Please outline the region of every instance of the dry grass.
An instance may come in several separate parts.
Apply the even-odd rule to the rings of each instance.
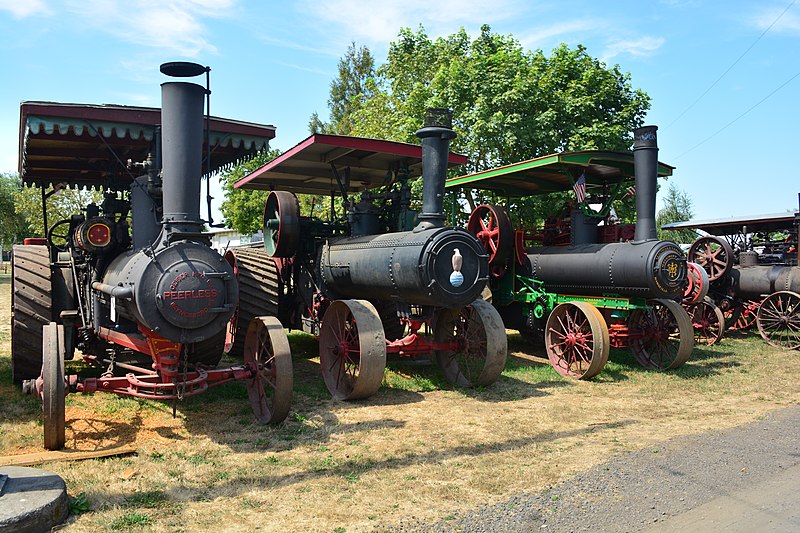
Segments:
[[[513,356],[500,382],[482,391],[449,390],[431,367],[394,363],[382,390],[368,402],[346,403],[331,402],[319,375],[313,341],[304,336],[292,336],[296,377],[295,399],[291,418],[277,428],[254,425],[244,389],[233,383],[181,403],[175,420],[168,405],[101,394],[67,397],[67,447],[84,449],[135,442],[139,451],[137,456],[44,465],[64,478],[71,494],[86,493],[92,510],[71,520],[70,531],[145,529],[157,531],[198,530],[331,531],[363,531],[385,526],[405,517],[442,518],[457,509],[502,499],[514,491],[536,491],[621,452],[642,448],[678,435],[734,426],[760,417],[770,409],[800,401],[800,356],[768,348],[757,336],[726,339],[720,347],[698,349],[694,360],[674,373],[642,371],[625,352],[612,353],[612,361],[595,383],[564,381],[514,335],[509,336]],[[10,386],[9,279],[0,278],[0,455],[33,451],[41,445],[41,426],[38,403]]]

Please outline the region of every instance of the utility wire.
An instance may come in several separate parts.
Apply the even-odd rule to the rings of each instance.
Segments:
[[[682,153],[672,160],[676,160],[689,153],[708,141],[736,122],[773,95],[800,75],[800,71],[799,71],[778,87],[752,106],[724,126],[708,137],[698,143],[691,148]]]
[[[796,2],[798,0],[792,0],[789,4],[778,16],[755,40],[706,90],[693,102],[671,122],[664,128],[665,130],[671,126],[686,114],[690,110],[736,65],[764,36],[783,16]]]

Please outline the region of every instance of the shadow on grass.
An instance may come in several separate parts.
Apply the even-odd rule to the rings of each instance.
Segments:
[[[252,468],[238,476],[196,487],[183,486],[166,490],[165,494],[173,501],[207,501],[211,487],[217,493],[233,497],[252,492],[256,487],[269,488],[280,488],[332,477],[339,477],[350,482],[357,482],[359,476],[374,472],[400,469],[414,466],[435,464],[458,458],[468,459],[489,454],[497,454],[535,444],[542,444],[589,433],[595,433],[615,429],[637,423],[637,420],[622,420],[613,422],[595,423],[573,430],[546,432],[536,435],[510,439],[499,443],[480,443],[421,451],[417,448],[411,449],[404,455],[380,460],[368,459],[347,456],[340,460],[322,460],[313,462],[307,469],[282,475],[270,474],[269,470],[279,464],[280,459],[267,457],[262,466]],[[358,425],[361,431],[368,424],[374,424],[375,428],[391,427],[391,421],[377,421]],[[108,492],[99,496],[100,500],[125,498],[126,494]]]

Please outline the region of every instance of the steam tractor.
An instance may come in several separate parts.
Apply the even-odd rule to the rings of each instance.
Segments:
[[[135,397],[173,401],[202,393],[211,386],[235,380],[245,381],[255,415],[263,422],[280,420],[287,415],[292,385],[291,360],[284,332],[277,320],[265,318],[248,331],[249,347],[242,365],[214,370],[221,357],[227,325],[238,303],[239,289],[232,267],[211,246],[200,215],[200,193],[204,154],[206,175],[264,149],[274,134],[274,127],[209,117],[204,111],[207,86],[175,81],[162,84],[162,109],[25,102],[21,106],[20,170],[24,184],[41,186],[45,225],[47,229],[47,196],[65,187],[102,189],[104,200],[51,225],[45,239],[30,239],[13,249],[12,353],[14,381],[23,383],[23,389],[44,399],[44,447],[57,450],[65,444],[65,393],[102,391]],[[71,359],[79,349],[84,361],[97,368],[100,377],[65,376],[65,358]],[[208,76],[209,69],[192,63],[175,62],[162,65],[162,73],[177,77]]]
[[[227,347],[235,353],[242,344],[242,336],[248,320],[261,314],[276,313],[285,327],[318,334],[321,370],[327,387],[335,399],[351,400],[369,397],[377,391],[383,378],[387,354],[410,357],[432,355],[449,383],[465,387],[491,384],[504,369],[507,351],[505,329],[498,313],[479,297],[488,279],[487,255],[477,239],[462,229],[445,227],[443,209],[444,184],[449,163],[465,163],[465,157],[449,153],[450,140],[455,137],[450,110],[429,109],[423,127],[417,133],[423,146],[371,139],[315,134],[235,184],[235,188],[271,190],[264,209],[264,250],[237,247],[228,254],[245,294],[234,319]],[[417,215],[411,208],[410,180],[421,172],[423,184],[422,211]],[[315,194],[306,213],[301,213],[296,193]],[[319,197],[329,194],[330,205],[319,208]]]
[[[585,151],[555,154],[449,180],[446,187],[483,189],[511,198],[574,189],[578,206],[568,209],[569,219],[549,218],[541,229],[514,229],[505,209],[497,205],[481,204],[471,213],[467,229],[481,241],[490,256],[492,302],[509,328],[517,329],[529,340],[536,341],[543,336],[548,358],[555,369],[564,376],[588,380],[598,374],[606,364],[610,347],[630,348],[637,361],[647,368],[662,370],[680,367],[689,357],[694,345],[691,320],[678,301],[687,289],[687,261],[677,244],[656,239],[655,200],[657,175],[670,175],[673,168],[657,162],[656,126],[649,126],[634,131],[634,152]],[[613,224],[612,202],[633,192],[631,178],[635,173],[636,225]],[[589,203],[601,203],[599,211],[590,208]]]
[[[774,346],[789,349],[800,349],[800,267],[797,253],[799,212],[753,216],[731,217],[714,220],[679,222],[666,225],[662,229],[701,229],[705,234],[694,242],[688,252],[689,259],[701,265],[707,273],[710,281],[709,296],[725,314],[726,327],[733,330],[745,330],[755,323],[764,341]]]

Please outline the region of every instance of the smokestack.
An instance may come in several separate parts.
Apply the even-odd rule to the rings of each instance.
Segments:
[[[656,194],[658,166],[657,126],[645,126],[634,130],[634,164],[636,195],[636,221],[634,241],[639,242],[657,239],[655,216]]]
[[[423,207],[418,219],[427,226],[432,227],[443,226],[445,218],[443,210],[443,202],[450,141],[457,136],[452,129],[452,111],[445,108],[428,108],[425,116],[424,127],[416,132],[417,136],[422,139],[423,197]]]
[[[163,222],[171,224],[177,231],[199,232],[202,227],[199,211],[202,161],[203,129],[205,88],[199,85],[183,82],[168,82],[162,84],[162,109],[161,113],[163,178]]]

